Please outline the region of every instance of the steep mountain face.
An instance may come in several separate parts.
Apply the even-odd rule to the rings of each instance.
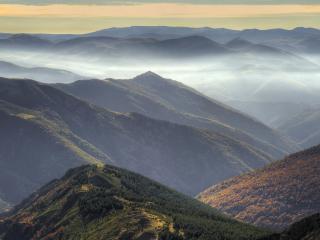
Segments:
[[[165,79],[152,72],[148,72],[130,80],[117,80],[109,79],[105,81],[94,80],[80,81],[70,84],[58,84],[54,86],[75,96],[79,97],[96,105],[119,112],[137,112],[155,118],[200,128],[206,128],[246,143],[258,149],[275,158],[281,158],[286,153],[295,151],[297,149],[295,145],[287,139],[264,125],[218,102],[203,95],[195,90],[175,81],[169,79]]]
[[[9,240],[24,239],[136,239],[210,239],[214,238],[231,240],[236,239],[256,239],[268,234],[268,233],[251,226],[231,220],[219,214],[213,209],[193,199],[178,193],[142,176],[111,166],[86,166],[69,170],[63,178],[53,181],[39,190],[24,201],[0,220],[0,238]]]
[[[246,144],[220,134],[191,127],[148,118],[136,113],[128,114],[121,114],[97,107],[65,93],[51,86],[28,80],[2,79],[0,81],[1,121],[1,163],[1,198],[6,201],[15,203],[45,182],[60,176],[66,169],[89,162],[94,163],[106,162],[132,170],[142,174],[187,194],[194,195],[198,193],[214,183],[264,165],[271,160],[268,156]],[[14,184],[15,188],[8,187],[7,182]]]
[[[314,107],[316,108],[311,108],[301,112],[301,113],[287,120],[282,122],[278,128],[289,136],[296,141],[300,143],[301,146],[306,148],[314,146],[320,144],[320,133],[318,125],[320,118],[320,111],[318,107]]]
[[[84,79],[85,78],[81,76],[68,71],[57,69],[37,67],[35,68],[28,68],[16,65],[8,62],[0,61],[0,65],[1,77],[10,78],[21,78],[34,79],[34,80],[48,83],[63,82],[72,82],[77,80]]]
[[[292,155],[263,169],[228,180],[210,188],[199,195],[199,199],[240,220],[261,226],[276,229],[282,229],[299,220],[307,216],[320,212],[320,188],[319,184],[320,168],[320,145],[308,150],[298,153]]]

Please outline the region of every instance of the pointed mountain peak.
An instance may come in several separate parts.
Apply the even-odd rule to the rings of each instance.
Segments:
[[[154,72],[150,71],[148,71],[138,76],[143,76],[152,77],[150,76],[154,77],[158,77],[162,78],[162,77]]]
[[[151,71],[148,71],[135,77],[134,80],[164,80],[164,78],[157,74]]]
[[[136,84],[139,84],[145,87],[160,88],[162,89],[171,86],[181,86],[182,84],[176,81],[166,78],[163,77],[151,71],[149,71],[139,75],[132,79]]]

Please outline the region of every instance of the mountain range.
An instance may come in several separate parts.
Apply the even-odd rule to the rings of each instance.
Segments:
[[[174,27],[158,26],[132,26],[134,27],[114,28],[105,29],[90,33],[77,35],[67,34],[36,34],[36,36],[52,41],[65,40],[77,37],[98,37],[96,36],[123,38],[151,38],[161,40],[197,35],[206,37],[217,42],[224,43],[240,37],[246,40],[258,43],[266,42],[270,43],[283,42],[295,43],[310,38],[320,37],[320,29],[299,27],[290,30],[284,29],[269,29],[265,30],[255,29],[235,30],[222,28],[211,28],[207,27],[203,28]],[[2,37],[7,37],[11,34],[6,34]]]
[[[320,119],[320,85],[316,80],[320,73],[320,30],[309,28],[259,30],[255,29],[239,30],[203,28],[142,27],[108,29],[86,34],[0,34],[0,194],[0,240],[61,239],[98,239],[181,240],[185,239],[268,240],[319,240],[320,230],[320,132],[317,124]],[[137,75],[147,69],[158,72],[166,78],[150,71]]]
[[[0,97],[1,143],[0,170],[0,198],[9,203],[17,203],[30,193],[48,181],[61,176],[67,169],[87,163],[107,163],[126,168],[144,175],[182,192],[191,195],[195,195],[211,185],[225,179],[265,165],[271,161],[271,157],[262,151],[243,142],[217,132],[161,120],[156,120],[137,113],[121,113],[112,111],[96,106],[49,85],[29,80],[19,80],[0,78]],[[196,106],[199,115],[205,114],[205,108],[200,108],[201,100],[217,109],[207,114],[206,118],[219,119],[219,114],[214,118],[213,113],[221,111],[232,116],[238,116],[233,124],[244,124],[243,128],[256,125],[262,134],[270,133],[270,141],[281,143],[291,149],[281,137],[263,125],[247,117],[226,108],[194,92],[194,96],[186,101],[183,97],[192,90],[181,87],[180,97],[176,92],[174,99],[191,110],[192,103]],[[151,84],[164,84],[157,77],[157,81],[150,79]],[[147,80],[145,75],[137,78],[137,81]],[[165,92],[169,93],[170,87]]]
[[[55,42],[49,41],[35,35],[22,34],[10,35],[7,39],[0,39],[0,48],[8,50],[9,49],[19,50],[20,49],[25,51],[32,50],[41,53],[48,53],[79,56],[93,58],[94,56],[108,59],[112,58],[118,61],[123,61],[122,57],[126,56],[131,61],[136,60],[145,60],[152,61],[164,59],[168,61],[172,61],[176,59],[193,58],[218,57],[218,56],[234,54],[248,54],[273,56],[275,60],[284,58],[301,64],[295,65],[300,67],[304,65],[314,68],[319,67],[305,59],[280,48],[275,47],[253,42],[239,36],[229,40],[225,43],[219,43],[205,36],[199,35],[191,35],[161,40],[152,38],[145,38],[141,37],[131,38],[121,38],[112,36],[94,36],[96,35],[79,36],[66,40]]]
[[[198,28],[176,27],[169,27],[161,26],[157,27],[139,26],[133,26],[135,27],[105,29],[90,33],[77,35],[67,34],[34,34],[38,37],[55,42],[59,41],[63,41],[78,37],[107,37],[122,38],[126,39],[131,38],[140,38],[162,40],[187,37],[196,35],[204,37],[220,43],[226,43],[234,39],[239,38],[249,41],[279,48],[289,51],[311,53],[315,53],[314,50],[317,49],[319,45],[314,44],[320,39],[320,29],[299,27],[291,30],[283,29],[270,29],[266,30],[254,29],[236,30],[220,28]],[[2,38],[7,38],[13,35],[9,34],[3,34]]]
[[[315,45],[320,38],[320,29],[299,27],[291,30],[283,29],[270,29],[266,30],[254,29],[236,30],[220,28],[200,28],[166,27],[141,27],[117,28],[106,29],[83,35],[84,37],[91,36],[102,36],[126,38],[152,38],[162,40],[196,35],[205,37],[220,43],[226,43],[234,39],[240,38],[248,41],[267,45],[271,47],[275,47],[290,51],[302,53],[312,53],[313,55],[315,49],[319,50],[318,45]]]
[[[262,169],[227,180],[208,189],[199,195],[200,200],[236,218],[236,219],[257,225],[274,229],[283,229],[303,218],[320,212],[319,178],[320,174],[320,145],[312,148],[289,156],[280,161],[277,161]]]
[[[246,143],[272,157],[273,158],[281,158],[285,153],[297,151],[295,144],[283,136],[255,120],[215,100],[210,98],[191,88],[181,83],[168,79],[166,79],[152,72],[147,72],[132,79],[122,80],[110,79],[104,80],[85,80],[79,81],[69,84],[55,84],[54,86],[73,95],[98,106],[118,112],[136,112],[154,118],[191,126],[199,128],[209,129],[237,140]]]

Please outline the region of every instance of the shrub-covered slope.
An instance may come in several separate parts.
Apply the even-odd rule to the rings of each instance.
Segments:
[[[88,240],[105,239],[189,239],[256,239],[268,233],[251,226],[231,220],[219,214],[213,209],[193,199],[178,193],[142,176],[111,166],[86,166],[70,170],[63,178],[54,181],[43,187],[24,201],[5,217],[0,220],[0,238],[8,240],[43,239],[84,239]]]
[[[320,212],[320,145],[308,150],[298,153],[292,155],[263,169],[228,180],[210,188],[199,195],[200,200],[240,220],[260,226],[268,227],[276,229],[283,229],[287,227],[291,224],[307,216]]]

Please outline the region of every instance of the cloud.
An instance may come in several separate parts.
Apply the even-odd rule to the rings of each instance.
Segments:
[[[162,3],[157,4],[123,5],[104,5],[100,6],[94,5],[61,5],[57,4],[53,5],[38,6],[32,5],[28,6],[11,4],[1,5],[0,10],[0,16],[13,16],[17,17],[21,16],[40,17],[48,16],[59,17],[77,17],[81,18],[86,17],[100,17],[123,18],[206,18],[215,18],[238,17],[253,17],[279,15],[315,14],[320,14],[320,5],[306,6],[302,7],[299,5],[281,6],[283,5],[202,5],[184,4]]]
[[[282,5],[272,0],[262,0],[258,1],[250,0],[224,0],[223,2],[218,0],[198,0],[196,5],[194,0],[178,1],[180,0],[168,0],[164,1],[152,0],[120,1],[110,0],[69,0],[68,2],[60,0],[32,0],[28,1],[14,0],[0,0],[0,32],[34,32],[77,33],[96,30],[100,28],[113,27],[120,27],[136,25],[157,25],[203,27],[207,26],[214,27],[224,27],[240,29],[245,28],[291,28],[300,26],[309,27],[318,27],[320,20],[320,5],[317,0],[303,0],[304,5],[300,5],[300,0],[282,0],[281,3],[291,3],[288,5]],[[307,5],[304,3],[317,3],[319,4]],[[10,2],[10,4],[3,4],[6,2]]]
[[[0,0],[0,4],[12,4],[35,5],[40,5],[63,4],[71,4],[69,5],[77,4],[81,4],[112,5],[128,5],[146,3],[181,3],[202,4],[250,4],[257,4],[261,5],[268,4],[274,4],[278,5],[287,4],[319,4],[319,0],[30,0],[26,1],[20,0]]]

